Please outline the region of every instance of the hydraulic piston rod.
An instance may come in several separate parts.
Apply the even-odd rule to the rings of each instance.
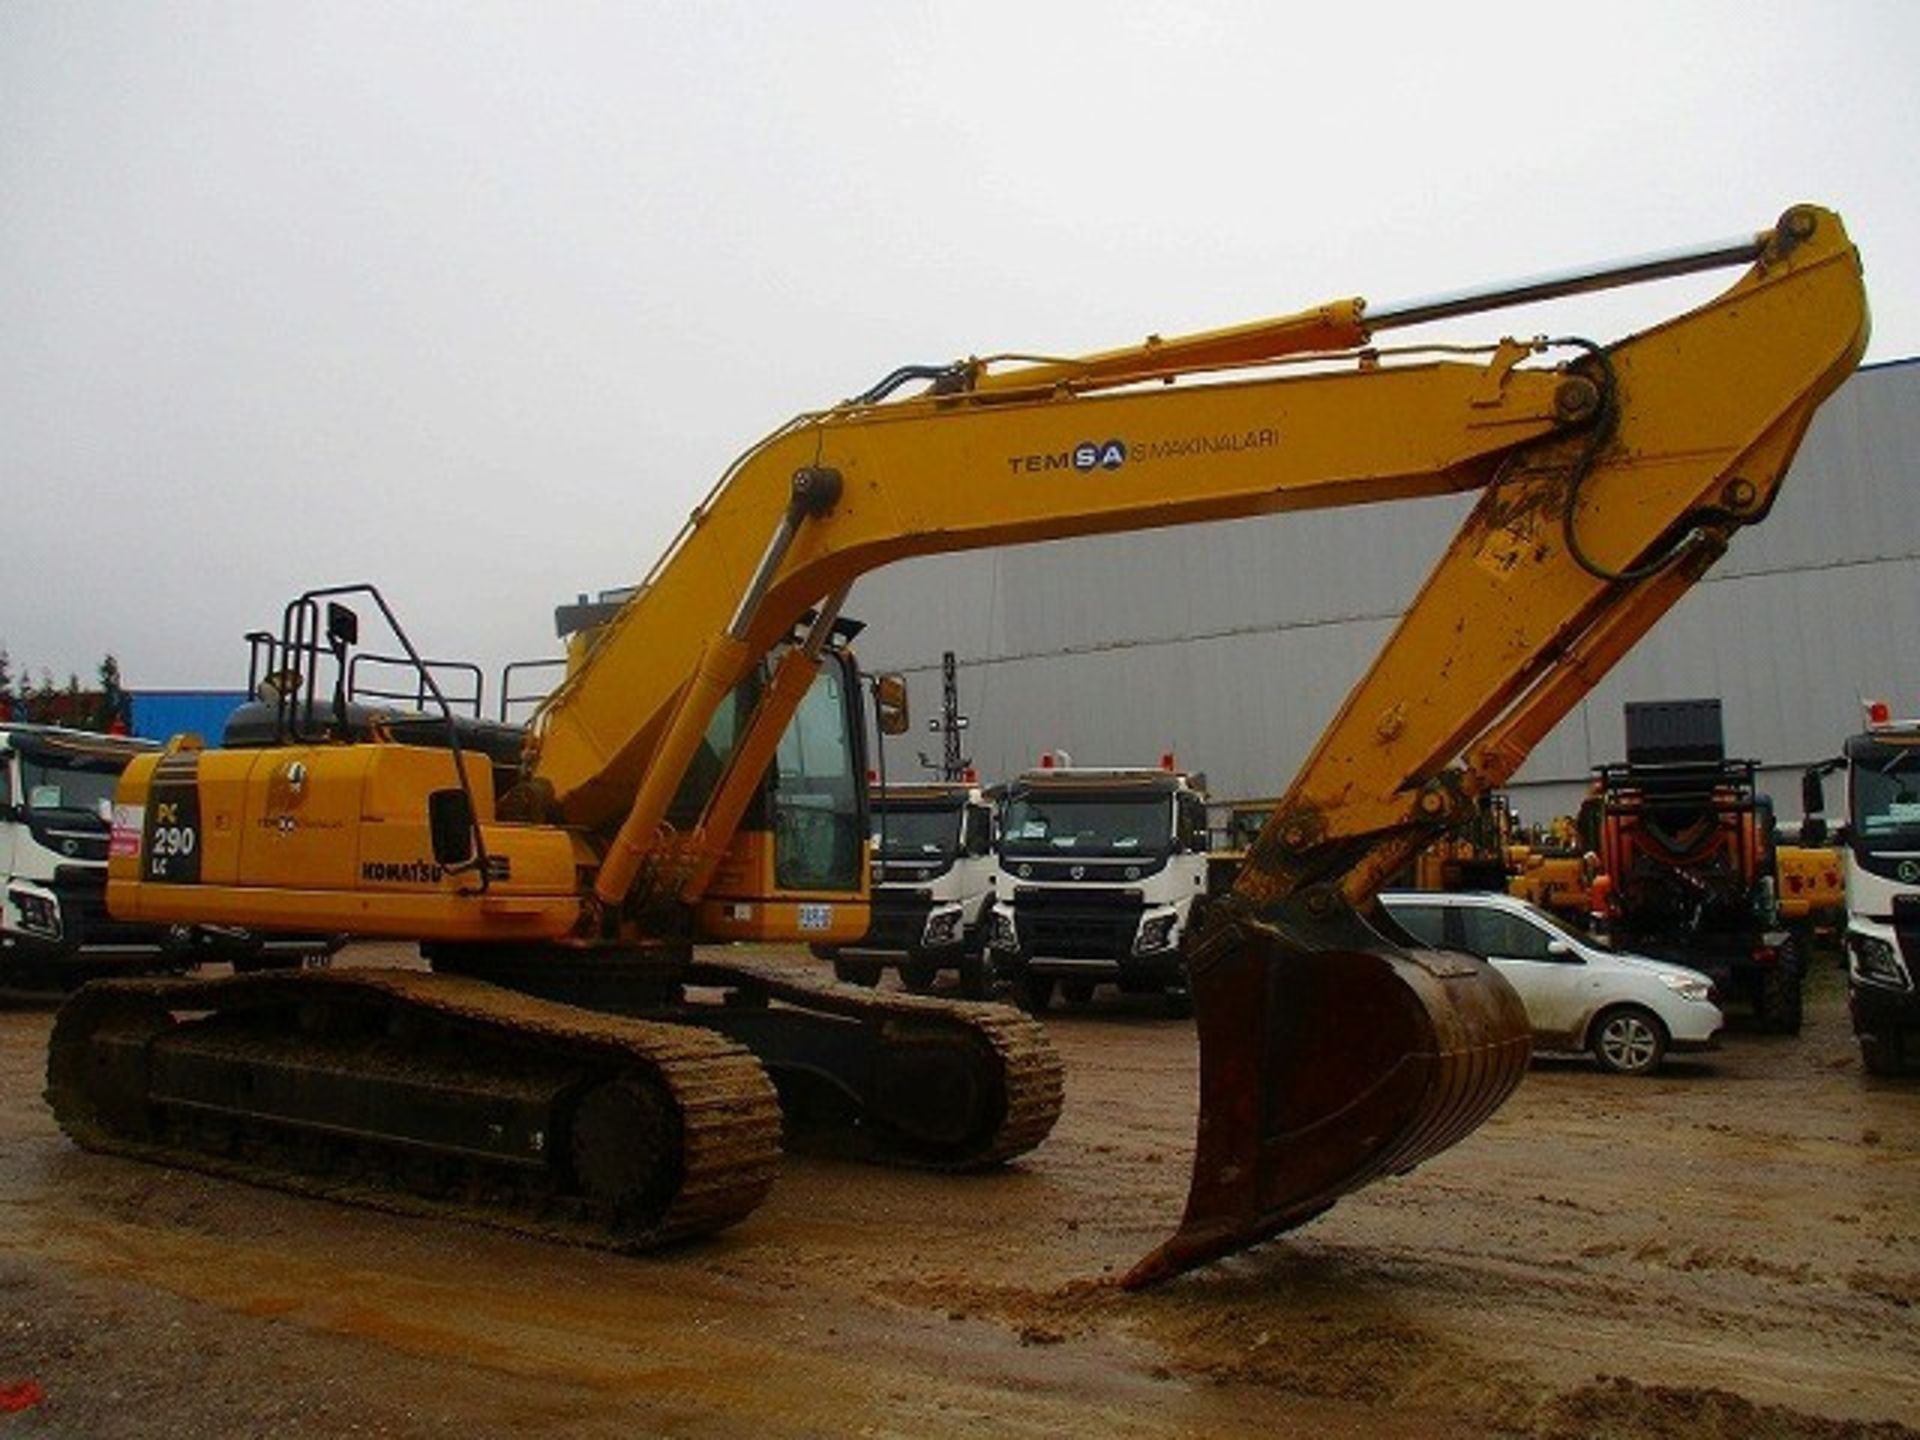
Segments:
[[[1762,254],[1771,235],[1760,234],[1554,272],[1364,309],[1362,323],[1369,332],[1419,324],[1447,318],[1719,269],[1750,265]]]

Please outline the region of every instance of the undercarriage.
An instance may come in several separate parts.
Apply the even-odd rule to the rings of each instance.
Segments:
[[[689,1000],[679,988],[644,1017],[584,1009],[466,976],[372,969],[195,980],[124,980],[93,984],[62,1011],[49,1049],[48,1098],[63,1129],[84,1147],[378,1208],[474,1221],[549,1239],[635,1252],[722,1229],[745,1217],[765,1198],[778,1172],[781,1145],[884,1163],[952,1170],[986,1168],[1029,1150],[1049,1133],[1061,1107],[1061,1066],[1040,1028],[1011,1010],[859,990],[749,962],[700,965],[682,973],[689,985],[720,998]]]

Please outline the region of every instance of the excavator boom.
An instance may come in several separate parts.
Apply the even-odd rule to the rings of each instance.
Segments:
[[[1374,320],[1378,329],[1737,262],[1748,271],[1711,303],[1611,347],[1559,341],[1563,364],[1525,368],[1526,348],[1507,341],[1479,365],[1445,361],[1385,366],[1371,352],[1309,374],[1220,376],[1365,336],[1364,306],[1352,301],[1279,322],[984,377],[978,365],[959,367],[917,400],[851,404],[803,420],[753,453],[700,513],[681,546],[744,548],[790,478],[831,483],[835,500],[789,536],[755,582],[756,608],[732,616],[744,653],[758,652],[822,595],[841,595],[859,572],[914,554],[1468,490],[1482,496],[1385,647],[1300,770],[1194,951],[1193,983],[1202,1049],[1202,1116],[1188,1213],[1179,1232],[1128,1277],[1145,1285],[1298,1223],[1377,1175],[1408,1169],[1466,1134],[1517,1085],[1528,1055],[1527,1023],[1512,995],[1480,968],[1395,944],[1367,924],[1382,883],[1513,774],[1528,752],[1724,551],[1734,530],[1764,517],[1815,410],[1865,353],[1867,321],[1859,258],[1834,214],[1802,205],[1760,236],[1612,267],[1390,308]],[[547,715],[539,763],[563,796],[598,786],[630,759],[644,727],[608,736],[590,668]],[[665,626],[655,615],[689,616],[700,565],[666,566],[631,603],[594,663],[617,669],[639,637],[707,634],[712,620]],[[698,707],[677,722],[690,732],[706,722]],[[1191,367],[1208,383],[1167,387]]]

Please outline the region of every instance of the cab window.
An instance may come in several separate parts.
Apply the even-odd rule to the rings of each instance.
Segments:
[[[1446,946],[1446,911],[1442,906],[1394,904],[1390,910],[1391,917],[1417,941],[1424,946],[1438,948]]]
[[[1463,908],[1460,915],[1464,949],[1475,956],[1544,961],[1551,958],[1548,949],[1551,937],[1525,917],[1496,909]]]
[[[863,851],[865,800],[849,719],[854,712],[849,698],[857,695],[837,663],[823,665],[778,744],[773,771],[772,802],[776,883],[786,890],[851,890],[858,887]]]

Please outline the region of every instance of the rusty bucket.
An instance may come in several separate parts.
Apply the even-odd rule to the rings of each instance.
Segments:
[[[1131,1289],[1151,1285],[1302,1224],[1348,1193],[1384,1175],[1403,1173],[1463,1138],[1498,1107],[1519,1083],[1530,1057],[1530,1026],[1513,987],[1482,961],[1452,952],[1403,948],[1349,915],[1331,926],[1293,926],[1217,916],[1189,960],[1201,1049],[1200,1121],[1188,1203],[1179,1230],[1133,1268],[1122,1282]]]

